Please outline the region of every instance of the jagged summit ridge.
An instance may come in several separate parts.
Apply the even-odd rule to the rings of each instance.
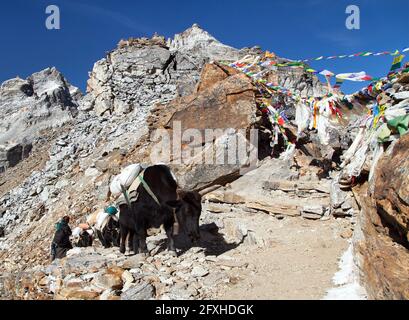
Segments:
[[[213,36],[203,29],[196,23],[189,28],[181,33],[175,35],[173,39],[168,39],[167,43],[170,51],[188,52],[200,56],[205,56],[211,60],[221,60],[225,59],[232,60],[237,60],[241,56],[243,56],[238,49],[232,47],[224,44],[219,41]]]
[[[71,85],[65,78],[56,68],[52,67],[33,74],[26,79],[22,79],[18,77],[3,82],[0,87],[0,107],[2,111],[2,116],[0,119],[0,172],[5,170],[7,167],[12,166],[28,155],[32,143],[40,136],[41,130],[59,127],[72,119],[77,110],[78,103],[82,96],[82,94],[79,89]]]
[[[215,44],[219,46],[223,46],[234,50],[238,50],[221,43],[215,38],[197,24],[193,24],[192,26],[181,33],[175,35],[173,39],[168,39],[168,45],[171,51],[182,50],[191,50],[199,45],[206,44]]]

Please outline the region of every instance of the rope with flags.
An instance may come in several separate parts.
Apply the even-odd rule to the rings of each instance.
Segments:
[[[328,83],[328,78],[334,76],[331,71],[325,70],[316,70],[307,66],[305,62],[316,61],[338,59],[358,57],[379,56],[389,55],[395,57],[391,70],[388,76],[391,76],[400,70],[396,70],[401,68],[401,62],[404,56],[401,53],[409,52],[409,47],[403,48],[405,49],[392,51],[372,52],[367,51],[346,55],[322,56],[315,58],[283,62],[276,62],[276,56],[273,52],[266,51],[264,61],[257,61],[256,64],[262,67],[279,67],[302,68],[307,72],[315,74],[319,74],[324,76]],[[375,81],[380,79],[378,78],[374,78],[361,72],[360,73],[358,73],[363,77],[356,76],[355,72],[344,78],[336,76],[336,83],[334,87],[336,89],[340,88],[343,82],[339,80],[364,81]],[[249,66],[244,63],[237,63],[229,65],[237,68],[248,75],[256,78],[262,75],[255,75],[248,71]],[[276,88],[276,90],[282,90],[282,88]]]
[[[322,56],[315,58],[296,60],[285,62],[278,62],[274,60],[276,57],[274,53],[267,51],[265,56],[269,60],[257,63],[264,67],[270,66],[283,67],[306,67],[305,64],[306,62],[326,60],[340,59],[349,58],[361,57],[378,56],[390,55],[391,56],[397,56],[401,53],[409,52],[409,46],[401,50],[389,51],[384,51],[375,53],[366,51],[367,52],[361,52],[353,54],[345,55]]]
[[[301,60],[297,60],[297,62],[308,62],[313,61],[328,60],[337,59],[350,58],[359,57],[378,56],[387,55],[396,56],[400,54],[398,53],[403,53],[409,51],[409,47],[407,47],[401,50],[389,51],[385,51],[376,53],[370,52],[361,52],[353,54],[345,55],[340,55],[330,56],[324,57],[326,56],[320,56],[320,57]]]
[[[317,70],[310,68],[300,61],[296,62],[282,63],[278,63],[272,59],[276,58],[275,54],[267,51],[263,58],[259,57],[254,61],[246,63],[246,58],[248,61],[248,56],[236,62],[231,63],[223,61],[221,63],[235,68],[244,73],[258,82],[262,83],[267,87],[275,92],[297,97],[297,94],[290,90],[282,86],[269,82],[262,78],[263,75],[271,69],[267,68],[271,66],[292,67],[304,67],[304,71],[324,76],[327,82],[330,93],[332,88],[339,90],[345,80],[360,82],[368,81],[375,82],[380,80],[381,78],[376,78],[369,75],[364,71],[359,72],[345,73],[335,75],[334,73],[328,70]],[[385,54],[395,55],[390,72],[388,74],[388,78],[394,77],[395,73],[402,71],[402,61],[405,56],[402,54],[399,55],[400,51],[396,50],[395,52],[391,52],[387,51],[378,53],[367,52],[358,54],[350,55],[351,56],[387,55]],[[259,66],[265,68],[261,71],[256,73],[250,70],[255,66]],[[336,80],[335,84],[331,89],[330,78],[335,76]],[[409,48],[405,48],[401,52],[408,52]]]

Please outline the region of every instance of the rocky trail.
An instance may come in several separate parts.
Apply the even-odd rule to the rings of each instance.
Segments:
[[[47,299],[204,299],[251,299],[322,299],[334,285],[332,279],[338,270],[339,258],[349,245],[347,239],[351,232],[351,223],[344,219],[339,220],[329,219],[315,221],[291,217],[278,219],[265,213],[244,211],[240,207],[228,212],[220,212],[227,207],[217,209],[212,207],[211,211],[205,210],[202,220],[201,229],[202,239],[197,247],[190,248],[184,238],[177,238],[177,244],[183,248],[177,257],[172,256],[165,250],[166,236],[163,232],[148,238],[148,248],[151,252],[151,256],[145,257],[138,255],[126,257],[119,253],[117,249],[104,249],[100,247],[72,249],[65,261],[53,263],[42,271],[36,272],[34,278],[30,275],[22,276],[23,281],[17,284],[17,292],[26,298],[40,297]],[[5,281],[4,291],[16,284]],[[215,221],[224,227],[219,228],[213,222],[206,225],[205,221]],[[49,294],[50,287],[57,294]]]
[[[257,47],[238,49],[225,45],[196,25],[166,41],[162,36],[123,40],[92,68],[84,95],[57,70],[50,67],[25,79],[11,79],[0,85],[0,106],[6,113],[0,124],[0,299],[82,299],[86,300],[175,299],[409,299],[408,267],[409,168],[408,159],[409,65],[353,94],[332,92],[303,66],[294,66],[294,62]],[[71,249],[66,257],[50,263],[50,243],[55,231],[55,223],[68,213],[73,227],[85,222],[88,216],[116,202],[110,191],[110,182],[127,166],[135,163],[149,164],[164,163],[169,165],[181,189],[201,191],[211,188],[203,197],[200,224],[201,241],[194,247],[183,233],[176,235],[177,257],[166,251],[166,235],[162,229],[149,230],[148,245],[149,255],[124,256],[117,248],[104,249],[97,239],[92,247]],[[170,143],[179,142],[181,151],[165,155]],[[237,153],[232,162],[208,163],[202,159],[228,159]],[[242,160],[239,149],[230,154],[231,143],[245,151]],[[252,131],[257,131],[256,141],[252,140]],[[177,136],[187,132],[189,139]],[[213,130],[210,136],[203,134],[209,129]]]
[[[216,297],[222,299],[260,299],[322,299],[330,288],[334,286],[332,279],[338,268],[339,258],[348,245],[347,240],[343,239],[344,222],[336,221],[310,221],[297,218],[289,218],[279,221],[272,221],[268,219],[262,223],[269,223],[269,232],[263,240],[264,245],[260,246],[251,245],[236,249],[231,255],[238,263],[252,265],[253,268],[237,270],[237,279],[235,284],[226,286],[219,291]]]
[[[284,208],[311,207],[310,198],[299,197],[288,189],[269,191],[275,193],[274,201],[283,209],[281,214],[273,214],[252,208],[252,203],[232,203],[238,200],[231,196],[238,186],[243,192],[249,194],[251,190],[259,193],[258,200],[264,199],[259,195],[269,176],[276,179],[279,175],[271,171],[271,162],[280,163],[276,160],[268,160],[258,170],[249,173],[224,188],[214,191],[206,196],[200,223],[201,239],[198,246],[192,248],[189,241],[182,234],[176,238],[176,246],[181,249],[177,258],[165,251],[167,238],[163,230],[152,230],[153,235],[147,239],[149,257],[138,255],[127,257],[119,253],[117,248],[103,249],[97,241],[93,248],[78,248],[71,250],[66,260],[54,262],[49,266],[36,268],[35,277],[19,275],[20,279],[12,276],[5,281],[3,291],[15,286],[17,295],[26,299],[36,298],[51,299],[240,299],[244,296],[249,299],[323,299],[328,291],[334,286],[333,278],[339,267],[339,260],[348,247],[353,231],[354,222],[349,218],[334,219],[323,212],[309,213],[309,219],[285,210]],[[295,174],[290,170],[276,166],[282,177]],[[329,193],[325,193],[318,198],[325,203],[330,203]],[[304,181],[304,192],[319,194],[315,189],[306,190]],[[220,202],[220,197],[229,198],[231,203]],[[275,209],[264,202],[265,210]],[[271,172],[267,176],[266,167]],[[316,187],[317,181],[310,183]],[[315,199],[315,208],[319,207]]]

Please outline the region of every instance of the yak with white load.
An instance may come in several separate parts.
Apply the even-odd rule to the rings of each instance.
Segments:
[[[163,225],[168,238],[168,249],[175,252],[176,250],[173,237],[173,227],[176,219],[183,233],[184,231],[194,243],[200,238],[199,225],[199,220],[201,212],[201,194],[196,191],[183,191],[179,190],[176,180],[169,167],[165,165],[155,165],[145,168],[138,165],[133,165],[133,167],[127,167],[121,174],[113,179],[110,188],[111,193],[115,196],[121,194],[117,202],[117,206],[120,212],[119,217],[119,222],[121,239],[120,244],[120,252],[125,254],[126,248],[126,243],[132,241],[132,246],[131,251],[142,253],[147,253],[147,248],[146,244],[147,230],[150,228],[158,228]]]
[[[115,207],[111,206],[101,210],[100,210],[91,215],[87,219],[87,223],[93,226],[92,228],[102,245],[106,248],[115,247],[119,247],[120,238],[119,227],[119,216],[118,211]]]

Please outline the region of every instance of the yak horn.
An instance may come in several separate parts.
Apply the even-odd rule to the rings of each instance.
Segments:
[[[176,192],[178,196],[180,199],[184,197],[184,196],[187,192],[184,190],[178,187],[176,190]]]
[[[208,187],[199,191],[198,193],[202,196],[203,196],[223,186],[219,185],[214,185],[209,187]]]

